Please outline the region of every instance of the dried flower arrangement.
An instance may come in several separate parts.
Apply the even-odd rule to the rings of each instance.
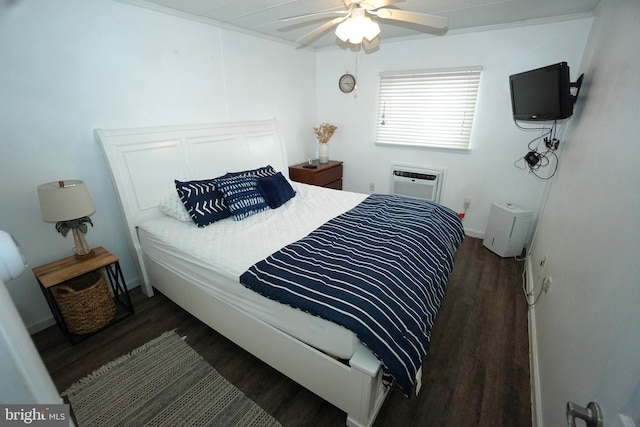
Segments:
[[[336,126],[327,123],[323,123],[318,127],[314,127],[314,132],[317,138],[320,143],[327,143],[334,133],[337,128]]]

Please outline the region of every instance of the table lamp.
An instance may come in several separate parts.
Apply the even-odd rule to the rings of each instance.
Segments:
[[[84,236],[87,230],[87,223],[93,226],[89,215],[95,214],[95,207],[83,181],[77,180],[69,180],[46,183],[41,185],[37,188],[42,217],[45,222],[55,222],[57,231],[65,237],[70,229],[74,237],[75,247],[75,258],[80,259],[94,256],[94,250],[90,249]]]

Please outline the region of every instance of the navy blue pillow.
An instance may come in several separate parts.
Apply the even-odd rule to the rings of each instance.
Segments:
[[[199,227],[204,227],[214,222],[231,216],[231,212],[227,206],[223,195],[217,188],[213,179],[182,182],[177,180],[174,181],[177,192],[181,200],[194,223]]]
[[[271,209],[276,209],[295,196],[295,192],[285,177],[279,171],[276,175],[259,178],[257,183],[258,189]]]

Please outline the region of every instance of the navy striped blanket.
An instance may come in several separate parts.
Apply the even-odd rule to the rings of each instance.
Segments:
[[[302,239],[285,247],[249,268],[240,278],[241,283],[262,295],[313,314],[343,326],[353,331],[381,362],[387,385],[395,380],[406,396],[410,396],[417,372],[429,348],[431,331],[454,263],[454,254],[464,238],[462,224],[456,213],[435,203],[393,195],[371,195],[353,209],[329,221]]]

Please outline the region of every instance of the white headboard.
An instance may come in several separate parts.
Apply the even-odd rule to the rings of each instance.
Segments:
[[[140,273],[149,296],[153,292],[147,278],[136,228],[142,222],[162,215],[157,206],[159,202],[174,186],[174,179],[182,180],[205,179],[213,178],[230,172],[257,168],[269,164],[288,177],[288,164],[285,146],[274,120],[238,122],[148,128],[107,130],[96,129],[95,134],[105,156],[119,203],[120,210],[127,227],[130,249],[140,265]]]

